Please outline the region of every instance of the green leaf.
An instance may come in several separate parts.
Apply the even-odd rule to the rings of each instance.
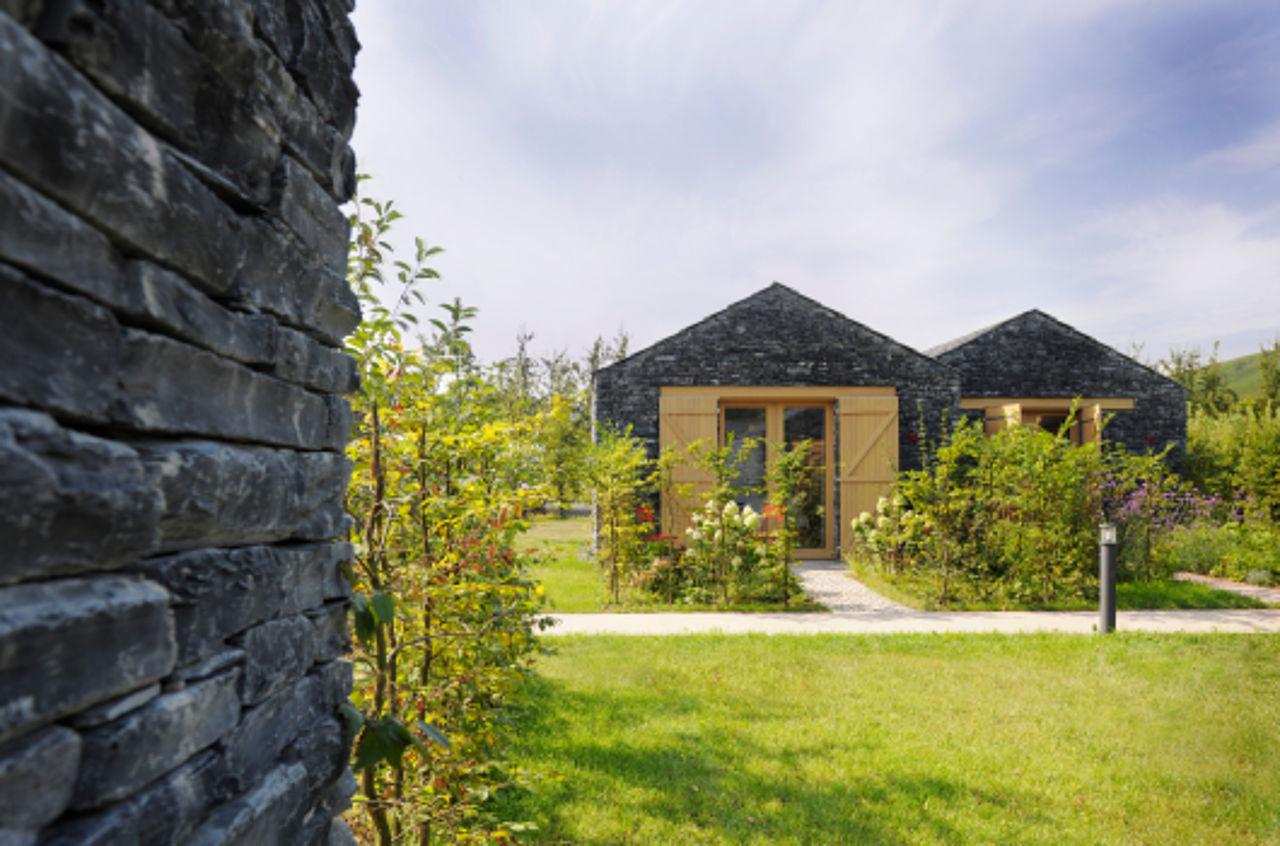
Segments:
[[[430,741],[447,749],[452,749],[451,743],[447,736],[436,727],[423,721],[418,721],[417,726]]]
[[[373,721],[366,720],[364,729],[356,745],[356,758],[352,766],[358,770],[376,766],[385,761],[392,769],[399,769],[402,764],[402,758],[405,748],[412,744],[417,744],[416,740],[403,723],[393,716],[389,716]]]
[[[393,596],[385,592],[380,591],[373,596],[369,604],[379,624],[386,625],[392,622],[394,618],[395,608],[395,600]]]
[[[353,596],[352,605],[353,620],[356,637],[364,647],[368,648],[374,636],[377,624],[377,618],[369,604],[368,599],[362,594],[357,593]]]

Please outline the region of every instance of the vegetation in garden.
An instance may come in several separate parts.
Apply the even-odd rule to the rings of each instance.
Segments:
[[[776,604],[788,608],[802,593],[790,571],[802,496],[808,493],[815,469],[809,459],[809,442],[771,447],[765,491],[741,485],[738,470],[752,449],[763,446],[750,439],[735,444],[731,436],[723,446],[697,440],[684,449],[669,448],[655,461],[649,461],[643,445],[626,432],[601,431],[587,464],[598,511],[598,555],[613,604],[620,605],[626,600],[692,607],[744,608]],[[695,497],[688,486],[671,482],[671,467],[686,462],[701,468],[712,481],[708,489]],[[674,523],[674,503],[678,500],[695,503],[691,524],[683,535],[664,534],[660,526]],[[761,514],[745,503],[750,494],[766,493],[770,503]],[[655,501],[670,509],[662,520],[654,509]]]
[[[532,767],[564,776],[502,806],[504,815],[538,820],[539,830],[521,837],[526,843],[623,844],[998,843],[1271,843],[1280,829],[1280,698],[1280,641],[1273,635],[1177,636],[1122,633],[1101,640],[1067,635],[762,636],[602,637],[565,639],[540,665],[530,720],[515,750]]]
[[[881,499],[875,513],[861,515],[853,524],[859,572],[874,581],[895,585],[911,604],[942,607],[1077,607],[1097,599],[1097,525],[1106,520],[1118,525],[1120,576],[1124,581],[1159,582],[1180,570],[1264,583],[1280,578],[1280,537],[1272,504],[1280,491],[1280,461],[1273,450],[1280,448],[1274,417],[1248,410],[1193,413],[1186,464],[1191,482],[1169,471],[1161,456],[1131,454],[1115,444],[1072,446],[1065,437],[1030,426],[1012,428],[987,437],[977,423],[963,418],[926,450],[923,468],[899,473],[892,494]],[[1152,602],[1163,596],[1173,603],[1192,598],[1188,588],[1169,586],[1160,591],[1134,591],[1128,602]],[[1209,432],[1218,433],[1220,441],[1210,442]]]
[[[348,450],[355,467],[347,501],[356,553],[349,575],[354,585],[355,689],[345,714],[354,739],[353,768],[361,781],[352,822],[365,840],[379,843],[504,842],[506,828],[487,811],[486,798],[504,786],[530,783],[532,775],[507,763],[505,753],[535,647],[534,631],[540,596],[515,549],[524,511],[544,496],[528,460],[537,453],[537,430],[529,421],[506,418],[491,382],[477,367],[465,340],[474,311],[455,301],[412,347],[408,336],[415,322],[404,305],[424,299],[419,285],[437,275],[425,265],[438,250],[417,241],[414,262],[392,262],[386,234],[398,215],[391,204],[362,199],[354,218],[349,277],[365,308],[365,320],[348,343],[359,364],[363,390],[352,399],[359,423]],[[387,288],[397,293],[390,308],[377,295]]]

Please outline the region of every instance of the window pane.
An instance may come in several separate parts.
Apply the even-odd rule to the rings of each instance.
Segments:
[[[757,511],[763,512],[764,492],[766,419],[766,409],[762,407],[727,407],[724,412],[726,439],[732,434],[735,447],[735,455],[743,458],[734,482],[737,486],[750,489],[749,493],[737,497],[740,505],[750,505]],[[740,447],[747,438],[755,439],[756,443],[747,454],[743,455]]]
[[[809,440],[808,461],[811,468],[807,478],[788,507],[789,516],[797,532],[797,547],[802,548],[820,548],[825,546],[826,483],[823,463],[826,452],[826,407],[792,407],[784,409],[784,442],[789,446],[804,440]]]

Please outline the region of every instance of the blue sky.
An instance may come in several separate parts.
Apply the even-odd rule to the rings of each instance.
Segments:
[[[1178,346],[1222,344],[1223,358],[1252,352],[1280,335],[1280,3],[1124,1],[890,2],[413,2],[361,0],[353,17],[363,46],[355,73],[362,95],[353,144],[371,196],[395,200],[403,212],[399,243],[417,234],[447,250],[435,264],[444,278],[427,293],[438,303],[458,296],[479,308],[474,345],[485,361],[510,355],[521,328],[534,333],[533,351],[582,353],[594,338],[626,328],[635,348],[646,346],[777,280],[903,342],[922,349],[1037,307],[1122,350],[1139,341],[1151,360]]]

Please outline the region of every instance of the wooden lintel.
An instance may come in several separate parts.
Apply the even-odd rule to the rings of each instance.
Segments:
[[[839,396],[882,397],[896,397],[896,389],[891,386],[753,386],[718,385],[714,386],[662,386],[660,392],[662,397],[715,396],[724,401],[733,402],[756,400],[810,400],[829,401]]]
[[[961,400],[960,409],[965,410],[977,410],[1019,404],[1025,409],[1044,410],[1068,410],[1077,398],[1069,397],[966,397]],[[1097,405],[1104,410],[1133,410],[1135,406],[1134,398],[1119,397],[1105,398],[1083,397],[1078,400],[1080,408]]]

